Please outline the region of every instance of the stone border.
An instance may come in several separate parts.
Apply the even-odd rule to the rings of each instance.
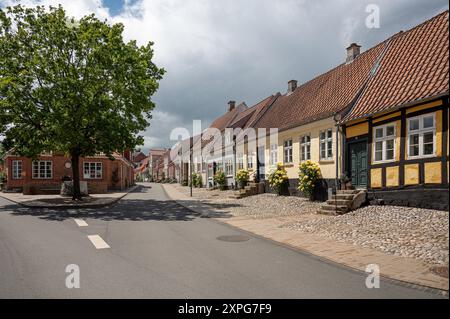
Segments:
[[[242,220],[228,221],[223,218],[216,218],[214,215],[215,209],[208,205],[201,202],[194,198],[187,197],[174,188],[171,189],[180,194],[182,199],[176,198],[166,189],[167,185],[161,184],[164,191],[168,197],[180,205],[204,217],[210,218],[215,221],[238,229],[247,233],[251,234],[256,237],[271,241],[272,243],[295,250],[322,261],[340,266],[359,273],[365,273],[358,263],[358,261],[351,261],[340,258],[332,258],[317,254],[313,249],[309,249],[291,241],[282,241],[278,239],[256,232],[248,227],[242,227]],[[439,284],[418,278],[416,274],[407,272],[407,276],[402,273],[397,275],[394,270],[391,269],[390,273],[380,275],[384,280],[396,283],[404,286],[427,291],[439,295],[448,297],[448,279],[439,277],[435,275],[441,281]],[[391,256],[380,252],[378,253],[384,255],[394,260],[397,256]],[[310,235],[304,235],[310,237],[315,237]],[[413,278],[415,274],[416,278]],[[370,250],[365,248],[365,250]]]
[[[99,203],[90,203],[82,204],[84,203],[68,204],[28,204],[25,202],[20,202],[4,196],[0,191],[0,197],[17,204],[27,208],[39,208],[60,209],[64,209],[87,208],[100,208],[114,204],[130,193],[137,189],[141,185],[136,185],[127,189],[124,193],[117,197],[112,197],[98,198],[103,202]]]

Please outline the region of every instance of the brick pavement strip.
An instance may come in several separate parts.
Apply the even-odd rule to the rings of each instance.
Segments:
[[[403,257],[387,254],[381,251],[334,240],[314,234],[304,233],[287,228],[281,226],[287,221],[283,218],[272,217],[274,218],[257,219],[247,216],[234,216],[208,204],[187,196],[178,190],[176,186],[169,184],[161,184],[168,196],[183,206],[199,214],[217,219],[217,220],[252,233],[301,250],[311,254],[361,271],[365,271],[366,266],[373,263],[377,264],[383,277],[441,290],[448,291],[449,287],[449,280],[436,275],[430,271],[430,266],[419,259]]]

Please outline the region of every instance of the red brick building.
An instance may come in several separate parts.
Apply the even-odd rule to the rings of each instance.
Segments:
[[[17,156],[12,154],[7,154],[4,158],[4,163],[7,174],[7,181],[5,189],[10,190],[19,189],[25,194],[34,194],[57,193],[60,188],[63,177],[72,177],[71,157],[60,155],[41,155],[34,162],[31,158]],[[87,182],[89,193],[105,193],[110,190],[123,190],[134,184],[134,174],[133,165],[129,159],[130,152],[122,154],[114,154],[115,160],[111,160],[103,155],[99,155],[92,157],[84,157],[80,158],[80,179]]]

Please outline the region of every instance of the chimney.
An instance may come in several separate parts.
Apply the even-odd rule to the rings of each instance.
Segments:
[[[294,92],[294,91],[297,87],[297,80],[291,80],[289,81],[288,82],[288,89],[287,93],[288,95]]]
[[[232,111],[235,107],[235,101],[229,101],[228,104],[228,111]]]
[[[347,50],[347,54],[346,63],[350,63],[360,54],[360,50],[361,46],[355,43],[353,43],[345,50]]]

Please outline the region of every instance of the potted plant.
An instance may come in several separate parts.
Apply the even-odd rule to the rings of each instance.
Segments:
[[[270,173],[268,178],[269,182],[269,185],[274,189],[275,189],[278,195],[289,194],[288,190],[288,186],[289,184],[288,179],[287,172],[284,167],[281,163],[277,163],[277,167],[274,171]]]
[[[314,200],[314,189],[317,182],[322,177],[320,168],[318,164],[308,160],[299,164],[299,184],[298,189],[312,201]]]
[[[244,169],[242,169],[238,171],[236,175],[236,181],[239,186],[240,189],[242,189],[248,184],[249,178],[249,174],[248,170]]]
[[[225,190],[226,188],[226,178],[225,174],[222,170],[218,170],[214,176],[213,179],[214,183],[217,184],[220,190]]]

